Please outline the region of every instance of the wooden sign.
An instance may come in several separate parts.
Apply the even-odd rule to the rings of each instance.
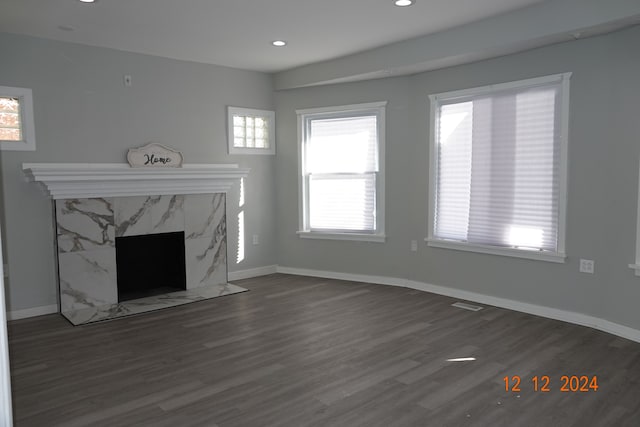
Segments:
[[[152,167],[175,168],[182,167],[183,159],[182,153],[157,143],[150,143],[146,145],[138,148],[128,149],[127,160],[131,167]]]

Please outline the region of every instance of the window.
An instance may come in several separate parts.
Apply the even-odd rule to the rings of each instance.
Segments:
[[[275,154],[275,115],[274,111],[251,109],[234,107],[228,106],[228,141],[230,154]]]
[[[0,86],[0,149],[8,151],[33,151],[36,149],[35,144],[35,134],[33,116],[32,91],[30,89]]]
[[[569,83],[570,73],[460,91],[431,95],[430,199],[428,244],[432,246],[559,262],[564,262],[564,222],[566,207],[566,181]]]
[[[326,238],[384,242],[384,168],[385,102],[373,103],[297,111],[299,124],[300,152],[300,236],[308,238]]]

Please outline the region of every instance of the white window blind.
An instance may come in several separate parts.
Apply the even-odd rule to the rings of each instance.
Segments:
[[[471,244],[554,253],[561,252],[561,219],[564,188],[563,176],[565,163],[563,147],[565,115],[563,91],[569,88],[562,83],[569,76],[561,75],[481,89],[477,93],[455,94],[450,98],[445,94],[434,97],[435,111],[435,193],[432,238]]]
[[[379,214],[381,209],[378,197],[380,192],[381,176],[380,148],[381,144],[380,133],[383,107],[361,109],[352,105],[353,109],[305,114],[301,115],[303,137],[301,151],[304,210],[302,225],[302,231],[313,232],[372,234],[380,234],[381,228]]]
[[[372,116],[319,119],[310,119],[310,135],[306,152],[306,170],[309,182],[309,229],[345,230],[374,232],[376,227],[375,208],[375,183],[378,163],[377,146],[377,116]]]

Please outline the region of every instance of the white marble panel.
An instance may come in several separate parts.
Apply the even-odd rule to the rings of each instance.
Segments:
[[[185,195],[184,213],[185,215],[185,231],[186,239],[191,239],[205,237],[210,237],[218,234],[216,230],[222,226],[226,227],[225,220],[225,193],[210,194]]]
[[[135,197],[119,197],[114,199],[115,227],[116,237],[151,234],[153,228],[152,223],[152,207],[161,200],[161,196],[137,196]]]
[[[94,199],[75,199],[57,200],[55,204],[56,208],[57,234],[58,248],[59,252],[74,252],[114,246],[115,233],[114,222],[113,199],[96,198]]]
[[[152,205],[151,210],[152,229],[151,234],[159,233],[178,232],[185,230],[185,219],[183,207],[185,195],[166,195],[161,197],[158,201]]]
[[[61,302],[61,311],[75,310],[84,308],[101,306],[107,304],[117,303],[117,276],[115,250],[111,248],[79,252],[63,253],[59,254],[59,267]]]
[[[191,289],[207,285],[219,284],[227,282],[227,259],[226,252],[227,250],[225,234],[224,232],[216,236],[193,239],[188,239],[185,241],[187,289]]]
[[[117,303],[117,272],[115,250],[115,237],[185,231],[185,251],[188,290],[207,290],[208,294],[199,296],[206,298],[227,293],[227,265],[225,193],[194,195],[177,195],[58,200],[56,206],[58,237],[61,310],[75,324],[116,317],[139,312],[135,303],[124,305]],[[160,298],[143,310],[159,308],[169,301]],[[182,295],[173,295],[171,304],[176,303],[175,297],[182,301]],[[190,293],[188,300],[197,296]],[[207,289],[217,285],[223,288]]]

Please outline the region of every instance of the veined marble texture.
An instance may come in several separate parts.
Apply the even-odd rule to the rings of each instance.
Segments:
[[[184,195],[173,195],[171,196],[155,196],[121,197],[115,199],[115,222],[116,226],[115,233],[116,237],[151,234],[180,231],[184,231],[185,226],[183,206],[184,200]]]
[[[226,210],[225,203],[225,193],[211,194],[185,195],[184,211],[185,219],[185,231],[186,239],[193,239],[205,237],[210,237],[216,235],[219,225],[225,221],[225,214]]]
[[[92,199],[75,199],[57,200],[55,204],[56,210],[58,252],[76,252],[107,247],[113,247],[115,243],[115,237],[113,199],[107,198],[96,198]]]
[[[186,239],[185,243],[187,282],[187,289],[219,283],[226,283],[227,279],[226,213],[225,194],[218,193],[214,194],[185,195],[185,229]]]
[[[178,195],[60,200],[56,201],[60,289],[62,311],[72,311],[117,303],[116,237],[120,237],[185,231],[185,261],[187,289],[193,289],[210,285],[227,284],[227,263],[225,193],[196,195]]]
[[[222,236],[213,236],[195,239],[186,239],[185,244],[186,280],[188,289],[219,283],[226,283],[227,279],[226,237]]]
[[[152,229],[151,233],[163,233],[183,231],[185,230],[184,201],[185,195],[174,195],[172,196],[162,196],[159,202],[154,205],[151,212],[152,225]]]
[[[74,310],[105,305],[118,302],[115,249],[111,248],[78,252],[60,253],[58,258],[59,262],[61,311]]]
[[[206,286],[185,291],[181,291],[113,304],[106,305],[75,310],[63,310],[62,313],[72,324],[77,325],[113,319],[126,316],[148,312],[213,298],[247,291],[247,289],[231,284],[226,283]]]

